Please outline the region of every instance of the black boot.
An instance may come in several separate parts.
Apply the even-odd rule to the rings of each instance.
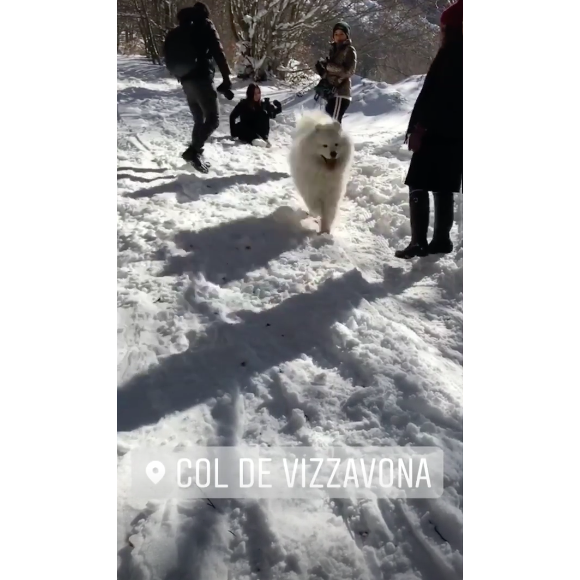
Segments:
[[[192,145],[181,155],[183,159],[188,162],[197,170],[203,173],[208,173],[209,168],[208,164],[204,163],[201,159],[201,151],[200,151]]]
[[[203,157],[204,153],[204,149],[203,147],[199,149],[200,157]],[[203,163],[209,168],[211,167],[211,163],[206,160],[204,160]]]
[[[434,210],[435,215],[433,239],[428,247],[429,254],[447,254],[452,252],[453,248],[453,244],[450,238],[450,233],[454,219],[454,197],[453,193],[447,192],[434,192]]]
[[[405,259],[410,259],[416,257],[423,257],[428,255],[427,233],[429,222],[429,195],[427,191],[419,190],[410,191],[409,197],[411,230],[411,242],[406,248],[395,252],[395,257]]]

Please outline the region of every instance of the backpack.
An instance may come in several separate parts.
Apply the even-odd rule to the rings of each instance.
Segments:
[[[172,75],[179,79],[190,73],[197,67],[198,61],[198,52],[194,40],[195,34],[191,25],[189,26],[179,26],[169,31],[166,36],[164,44],[164,48],[165,66]]]

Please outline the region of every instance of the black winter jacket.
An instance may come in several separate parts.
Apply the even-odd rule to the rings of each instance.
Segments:
[[[181,80],[213,80],[215,73],[214,61],[216,62],[224,80],[229,80],[231,73],[219,35],[212,21],[206,18],[194,21],[190,25],[193,38],[194,44],[199,55],[197,67],[190,73]]]
[[[243,135],[256,136],[267,140],[269,136],[270,126],[270,120],[276,117],[282,110],[281,104],[277,101],[271,102],[264,100],[256,104],[247,98],[240,101],[233,110],[230,116],[230,130],[232,136],[236,136],[241,128]],[[236,132],[236,123],[239,119],[239,127]]]
[[[407,131],[407,137],[419,124],[425,131],[419,150],[413,154],[409,170],[405,182],[410,188],[441,192],[459,192],[462,180],[463,142],[463,64],[462,41],[441,47],[427,74],[421,91],[416,101]]]
[[[418,124],[429,132],[448,140],[461,141],[463,126],[463,56],[461,43],[456,43],[440,48],[428,71],[421,91],[416,101],[411,117],[407,132],[408,136]]]

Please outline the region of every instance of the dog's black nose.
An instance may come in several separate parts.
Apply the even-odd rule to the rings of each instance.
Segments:
[[[337,157],[337,152],[335,151],[331,151],[331,153],[330,154],[333,159]]]

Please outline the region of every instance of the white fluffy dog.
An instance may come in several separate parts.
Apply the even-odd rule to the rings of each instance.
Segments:
[[[352,142],[339,123],[324,113],[317,111],[305,115],[299,120],[293,140],[290,156],[290,169],[293,180],[311,215],[320,218],[320,233],[329,233],[337,215],[339,205],[346,189],[354,150]]]

